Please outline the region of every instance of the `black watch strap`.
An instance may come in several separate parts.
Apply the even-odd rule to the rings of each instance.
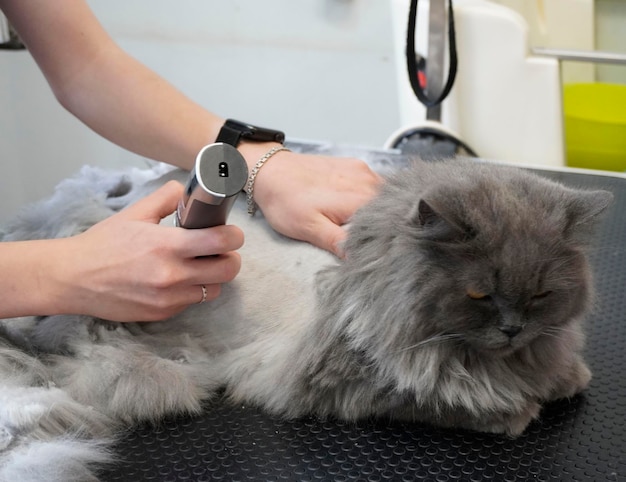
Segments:
[[[242,139],[260,142],[277,142],[283,144],[286,135],[280,131],[256,126],[232,119],[227,119],[219,133],[216,142],[222,142],[237,147]]]

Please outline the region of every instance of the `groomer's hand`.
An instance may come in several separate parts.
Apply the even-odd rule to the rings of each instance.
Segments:
[[[175,314],[190,305],[215,298],[220,292],[220,285],[233,279],[240,270],[240,256],[235,251],[243,245],[243,233],[236,226],[222,226],[206,229],[186,230],[181,228],[158,225],[159,221],[173,212],[183,192],[183,185],[171,181],[157,191],[117,214],[95,225],[83,233],[67,240],[72,244],[65,258],[58,261],[64,268],[60,277],[65,286],[60,296],[71,296],[72,313],[88,314],[115,321],[141,321],[162,320]]]
[[[378,191],[380,179],[363,161],[357,159],[307,155],[283,151],[274,155],[260,170],[255,181],[254,194],[255,200],[274,229],[289,237],[306,241],[334,253],[338,256],[342,255],[341,244],[347,233],[341,226],[349,221],[354,212],[372,198]]]

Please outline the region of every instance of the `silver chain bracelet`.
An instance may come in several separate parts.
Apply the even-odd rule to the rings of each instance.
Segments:
[[[259,159],[250,173],[248,179],[246,186],[248,214],[252,216],[254,215],[257,209],[257,205],[253,198],[254,184],[259,171],[264,164],[275,154],[281,151],[291,151],[287,147],[281,146],[275,146]]]

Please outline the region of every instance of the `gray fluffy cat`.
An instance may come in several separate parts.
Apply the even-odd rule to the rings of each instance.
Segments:
[[[72,431],[75,441],[107,435],[103,427],[157,419],[170,413],[198,413],[202,402],[223,386],[232,401],[252,403],[280,416],[291,417],[313,414],[350,420],[379,417],[425,422],[442,426],[518,435],[538,416],[542,402],[575,395],[586,387],[592,375],[582,359],[583,335],[581,324],[593,301],[590,271],[584,252],[599,214],[612,202],[609,192],[575,190],[517,169],[467,160],[430,163],[418,162],[388,178],[379,196],[353,216],[342,262],[309,245],[289,240],[273,232],[261,217],[248,218],[243,203],[235,207],[230,220],[246,232],[242,272],[214,302],[193,306],[173,319],[158,323],[118,324],[81,316],[62,316],[4,321],[5,346],[0,351],[0,375],[11,382],[0,397],[13,393],[8,389],[35,390],[42,405],[60,406],[42,399],[46,391],[64,399],[66,411],[59,415],[52,410],[24,426],[0,411],[0,475],[28,473],[15,454],[31,449],[43,431],[51,445],[62,430]],[[146,174],[115,175],[87,169],[80,176],[61,185],[52,199],[32,208],[7,227],[4,240],[66,235],[82,230],[173,177],[184,180],[186,174],[175,171],[145,183]],[[103,453],[89,446],[82,458],[71,448],[62,453],[76,461],[58,480],[84,479],[91,461],[103,461]],[[19,356],[20,377],[9,375],[8,358]],[[48,430],[50,416],[61,421]],[[2,430],[9,441],[3,453]]]

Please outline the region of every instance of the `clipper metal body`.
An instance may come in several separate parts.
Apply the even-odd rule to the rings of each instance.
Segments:
[[[188,179],[183,197],[180,201],[176,213],[176,224],[181,227],[195,229],[210,227],[225,224],[228,216],[237,197],[244,187],[248,176],[248,168],[243,156],[232,146],[222,143],[215,143],[206,146],[200,151],[196,159],[195,165]]]

